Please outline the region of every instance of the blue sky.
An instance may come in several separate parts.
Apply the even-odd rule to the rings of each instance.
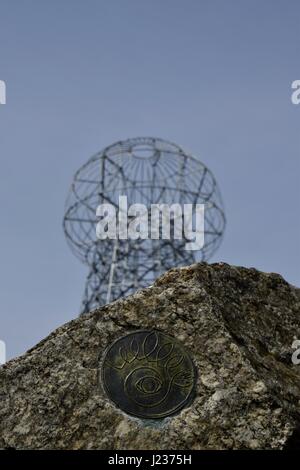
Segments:
[[[97,151],[120,139],[139,136],[155,136],[173,141],[199,157],[215,174],[222,192],[228,221],[225,240],[212,261],[222,261],[280,273],[291,283],[300,285],[299,260],[299,195],[300,107],[291,103],[291,82],[300,78],[300,3],[296,0],[180,0],[86,0],[0,0],[0,79],[6,81],[8,102],[0,108],[0,339],[6,340],[8,357],[18,356],[61,324],[75,317],[78,313],[87,270],[71,253],[65,241],[62,226],[65,199],[74,171]]]

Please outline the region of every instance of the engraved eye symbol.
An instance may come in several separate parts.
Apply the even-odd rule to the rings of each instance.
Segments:
[[[161,380],[153,376],[146,376],[141,378],[137,381],[135,385],[138,390],[142,393],[147,394],[152,394],[156,393],[162,388],[162,384]]]

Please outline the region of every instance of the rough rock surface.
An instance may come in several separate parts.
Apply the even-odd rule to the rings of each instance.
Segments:
[[[261,449],[295,447],[299,441],[300,365],[293,365],[291,360],[293,339],[300,338],[300,290],[290,285],[280,275],[261,273],[254,269],[234,267],[221,263],[212,265],[200,264],[169,271],[151,287],[140,291],[134,295],[96,310],[61,327],[23,356],[11,361],[0,368],[0,448],[85,449]],[[119,336],[143,328],[157,328],[181,340],[189,351],[198,370],[197,393],[193,402],[178,414],[160,421],[144,421],[130,417],[115,407],[107,397],[102,387],[99,371],[105,348]]]

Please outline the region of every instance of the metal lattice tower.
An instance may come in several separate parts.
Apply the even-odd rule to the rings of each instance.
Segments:
[[[209,169],[197,159],[183,151],[178,145],[156,138],[135,138],[115,143],[92,157],[76,172],[67,201],[64,220],[64,229],[67,240],[72,250],[79,259],[89,267],[89,273],[86,282],[81,312],[85,313],[96,307],[130,294],[139,288],[148,286],[161,274],[171,268],[208,260],[218,247],[221,241],[225,225],[225,218],[222,202],[216,181]],[[96,227],[97,223],[96,210],[99,204],[109,203],[118,208],[119,195],[128,197],[128,204],[141,203],[148,207],[156,203],[205,204],[205,244],[199,252],[184,250],[185,240],[170,239],[122,240],[98,240],[96,236]]]

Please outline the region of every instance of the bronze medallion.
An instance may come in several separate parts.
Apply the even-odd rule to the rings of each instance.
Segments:
[[[172,337],[156,330],[145,330],[131,333],[115,341],[106,351],[102,367],[102,379],[108,397],[121,409],[131,415],[151,419],[163,418],[177,412],[190,402],[196,382],[196,372],[192,360],[181,343]]]

